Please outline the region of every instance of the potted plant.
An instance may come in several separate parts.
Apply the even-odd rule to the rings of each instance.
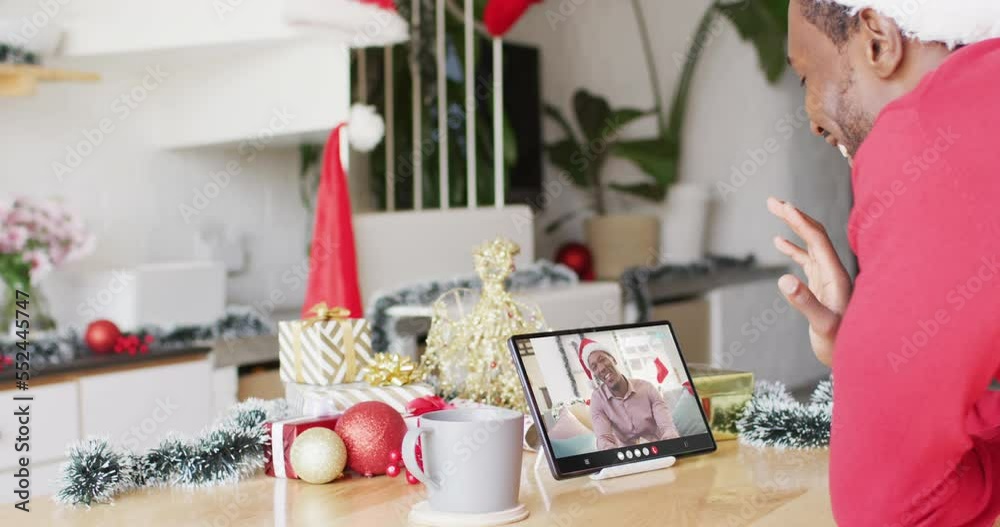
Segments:
[[[37,200],[21,197],[6,203],[0,202],[0,279],[5,287],[2,293],[3,302],[0,308],[0,332],[6,334],[16,320],[24,318],[24,313],[31,317],[30,322],[32,330],[54,329],[54,321],[47,312],[46,305],[37,285],[55,267],[83,256],[92,250],[95,240],[86,230],[81,220],[56,201],[48,200]]]
[[[746,0],[735,2],[714,1],[702,16],[686,53],[675,57],[683,66],[668,112],[660,97],[661,91],[645,18],[639,0],[630,0],[638,28],[651,85],[657,104],[651,111],[643,111],[631,108],[613,109],[605,98],[582,89],[574,94],[572,108],[582,137],[578,137],[563,114],[552,105],[546,105],[545,114],[556,122],[564,132],[564,137],[545,146],[551,163],[566,173],[574,184],[591,192],[591,201],[585,209],[593,212],[586,225],[588,243],[594,255],[596,276],[603,279],[616,279],[627,267],[650,264],[650,257],[660,253],[658,216],[612,213],[607,208],[606,191],[612,190],[637,196],[653,203],[662,203],[677,180],[683,136],[683,125],[695,67],[719,16],[731,21],[743,39],[751,41],[756,49],[761,67],[770,83],[776,82],[784,72],[786,65],[784,42],[787,26],[788,0]],[[630,184],[611,182],[602,174],[608,156],[616,156],[634,163],[647,177],[646,181]],[[635,139],[622,139],[618,137],[627,124],[650,113],[656,115],[658,132],[655,136]],[[555,220],[547,229],[550,233],[581,211],[574,211]],[[697,195],[695,189],[686,189],[685,196]],[[696,221],[684,228],[699,229]],[[694,235],[689,238],[696,241],[704,238]],[[702,214],[700,230],[705,228]]]

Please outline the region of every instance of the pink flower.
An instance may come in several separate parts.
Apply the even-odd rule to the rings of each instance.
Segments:
[[[8,227],[4,227],[0,234],[0,253],[19,253],[24,249],[29,237],[29,231],[25,228],[21,226],[12,226]]]
[[[412,400],[406,405],[407,410],[411,416],[419,416],[430,412],[455,408],[455,406],[446,402],[443,398],[433,395],[429,395]]]
[[[35,200],[31,198],[19,197],[11,201],[0,200],[0,253],[20,255],[24,262],[30,264],[31,283],[36,283],[43,278],[55,267],[88,254],[94,249],[95,241],[81,220],[65,208],[62,203],[56,200]]]

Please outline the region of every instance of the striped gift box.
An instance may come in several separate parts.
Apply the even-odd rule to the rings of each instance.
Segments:
[[[308,416],[329,415],[342,413],[355,404],[366,401],[382,401],[403,414],[407,413],[406,405],[414,399],[434,394],[433,388],[427,384],[417,383],[400,386],[373,387],[365,383],[342,384],[331,386],[320,386],[305,384],[285,383],[286,399],[293,414]]]
[[[279,347],[280,379],[285,382],[325,385],[354,382],[363,379],[368,366],[373,362],[374,354],[371,343],[371,328],[365,319],[344,318],[339,320],[315,321],[279,321]]]

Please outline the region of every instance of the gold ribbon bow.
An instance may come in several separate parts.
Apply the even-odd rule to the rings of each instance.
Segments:
[[[378,353],[375,358],[374,363],[370,365],[364,380],[373,387],[391,386],[402,386],[417,381],[416,364],[409,358],[393,353]]]
[[[324,301],[314,305],[309,311],[313,316],[304,319],[298,331],[294,331],[293,346],[295,357],[295,374],[296,382],[300,383],[304,382],[302,374],[302,361],[301,338],[302,331],[318,323],[333,321],[343,321],[349,319],[351,311],[344,307],[329,307]],[[345,360],[345,373],[344,380],[352,383],[357,375],[356,354],[354,343],[353,327],[350,323],[342,326],[343,336],[343,349]]]
[[[330,321],[346,319],[350,317],[351,311],[344,307],[329,307],[324,301],[316,304],[308,311],[315,316],[304,319],[303,327],[308,327],[316,323]]]

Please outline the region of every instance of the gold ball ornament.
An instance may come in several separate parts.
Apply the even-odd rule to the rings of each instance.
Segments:
[[[341,476],[346,465],[347,457],[346,447],[340,436],[332,430],[324,428],[310,428],[295,438],[290,451],[290,459],[291,465],[297,476],[304,481],[314,484],[323,484],[333,481]]]

